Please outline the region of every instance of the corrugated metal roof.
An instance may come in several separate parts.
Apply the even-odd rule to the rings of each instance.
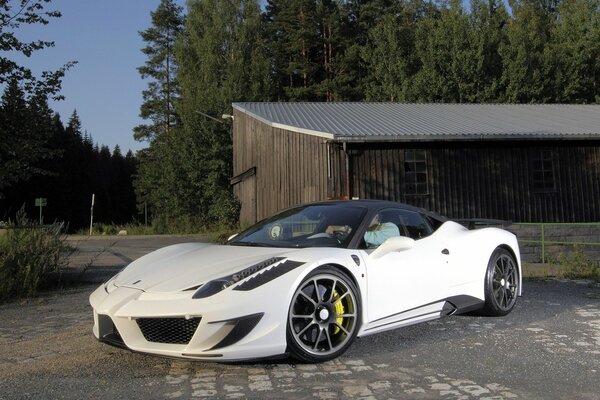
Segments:
[[[342,141],[407,141],[430,140],[479,140],[502,139],[600,139],[600,105],[535,104],[416,104],[349,102],[319,103],[290,103],[246,102],[233,104],[234,108],[275,127]]]

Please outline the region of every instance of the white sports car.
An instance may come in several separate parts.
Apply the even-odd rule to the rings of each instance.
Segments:
[[[492,316],[505,315],[512,310],[521,291],[521,265],[517,239],[512,233],[493,227],[471,230],[458,223],[421,209],[393,202],[355,200],[313,203],[288,209],[249,228],[222,245],[199,243],[178,244],[157,250],[135,261],[92,293],[90,301],[94,311],[94,335],[101,341],[144,353],[198,360],[243,360],[291,355],[300,361],[321,362],[341,355],[355,338],[459,313],[477,310]]]

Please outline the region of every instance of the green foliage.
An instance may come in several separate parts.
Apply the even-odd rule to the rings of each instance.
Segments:
[[[137,68],[143,79],[150,78],[147,89],[142,92],[144,101],[141,107],[140,118],[151,121],[151,124],[143,124],[134,128],[134,139],[152,141],[158,136],[167,134],[177,122],[177,116],[175,112],[175,104],[179,96],[179,87],[176,80],[177,65],[175,61],[174,50],[176,40],[183,30],[183,23],[182,8],[176,5],[173,0],[161,0],[157,10],[151,13],[152,26],[139,34],[147,45],[141,51],[148,57],[144,66]]]
[[[588,257],[584,250],[581,246],[575,245],[571,251],[560,253],[557,260],[561,267],[563,277],[570,279],[591,279],[596,281],[600,281],[600,268],[597,262]]]
[[[379,23],[368,32],[368,44],[362,48],[361,57],[366,67],[370,71],[369,80],[366,86],[365,96],[367,101],[406,101],[409,79],[414,73],[417,67],[415,53],[415,34],[416,26],[413,20],[413,16],[409,10],[403,10],[400,15],[390,14],[384,15]]]
[[[14,224],[8,229],[4,235],[0,235],[0,300],[17,297],[29,296],[35,294],[37,290],[51,278],[56,278],[67,264],[67,260],[72,250],[65,242],[62,230],[62,225],[58,224],[43,227],[37,226],[27,219],[22,210],[17,216]]]
[[[11,217],[24,205],[29,215],[38,215],[39,209],[34,206],[34,198],[45,197],[48,203],[43,212],[45,221],[64,221],[72,231],[89,224],[91,195],[96,194],[95,222],[125,223],[132,220],[136,213],[135,196],[132,185],[132,176],[135,171],[135,158],[130,151],[124,157],[118,146],[112,151],[106,146],[94,146],[91,137],[82,131],[82,123],[75,111],[64,128],[59,116],[53,113],[42,100],[26,102],[4,101],[0,108],[0,116],[7,116],[3,121],[9,121],[7,130],[0,130],[0,138],[7,132],[15,133],[10,140],[0,142],[0,190],[6,197],[0,200],[0,218]],[[18,145],[20,152],[10,151],[4,156],[4,146]],[[4,99],[13,89],[10,85],[6,90]],[[14,104],[21,104],[18,109]]]
[[[56,71],[43,71],[40,78],[36,78],[30,69],[16,63],[10,55],[16,53],[29,57],[35,52],[55,45],[53,41],[36,40],[29,42],[24,42],[19,39],[18,31],[27,25],[47,25],[51,19],[61,17],[60,11],[47,11],[45,7],[52,0],[40,0],[36,1],[24,0],[15,1],[7,0],[0,0],[0,50],[0,84],[5,84],[14,81],[19,81],[24,87],[26,92],[45,98],[51,96],[56,99],[63,98],[59,94],[62,79],[67,70],[76,63],[72,61],[67,63]]]
[[[507,41],[499,50],[503,63],[502,83],[505,88],[505,94],[501,101],[512,103],[546,103],[552,100],[551,82],[553,63],[548,48],[551,39],[550,32],[552,21],[552,15],[546,12],[539,1],[533,0],[526,0],[513,5],[514,18],[508,22],[507,35]]]
[[[176,85],[175,124],[168,129],[168,134],[157,134],[165,119],[146,115],[157,129],[151,135],[136,133],[137,137],[152,137],[149,147],[139,153],[139,169],[136,178],[137,205],[148,204],[154,229],[158,232],[196,232],[206,226],[229,225],[236,220],[239,207],[231,192],[229,181],[232,174],[231,126],[208,118],[231,112],[231,103],[242,101],[370,101],[494,103],[600,102],[600,9],[599,0],[495,0],[472,0],[469,7],[461,0],[432,1],[420,0],[268,0],[262,14],[257,0],[189,0],[186,20],[173,49],[168,27],[177,25],[179,11],[170,0],[162,0],[156,12],[152,14],[152,26],[141,34],[148,44],[143,50],[149,60],[139,71],[156,82],[145,93],[150,106],[164,105],[164,83],[168,80]],[[176,74],[172,80],[165,71],[167,63]]]
[[[553,25],[551,30],[552,42],[549,47],[549,52],[555,67],[553,74],[554,80],[555,102],[591,103],[598,102],[600,80],[600,0],[564,0],[559,7],[560,17]]]

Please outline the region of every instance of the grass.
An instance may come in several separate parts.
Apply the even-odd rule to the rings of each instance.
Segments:
[[[574,245],[571,251],[561,252],[558,257],[558,262],[561,267],[562,277],[569,279],[589,279],[600,282],[600,268],[597,262],[588,257],[583,248],[578,245]]]
[[[74,251],[65,241],[62,224],[56,224],[48,226],[37,226],[26,218],[25,213],[21,211],[17,215],[15,222],[0,235],[0,301],[10,298],[31,296],[36,293],[41,287],[54,281],[60,281],[60,273],[67,264],[69,255]]]
[[[577,245],[570,247],[566,247],[555,257],[547,257],[546,263],[524,263],[523,268],[524,278],[542,278],[585,279],[600,282],[600,267],[598,262],[589,257],[585,251],[583,246]]]
[[[128,235],[158,235],[162,234],[185,235],[198,235],[207,236],[212,243],[224,244],[231,235],[238,233],[247,228],[247,226],[238,227],[234,226],[216,226],[197,228],[188,227],[183,229],[169,229],[165,231],[162,227],[147,226],[139,223],[133,223],[121,225],[97,223],[93,225],[93,235],[116,235],[121,231],[126,231]],[[89,229],[82,229],[76,233],[80,235],[89,235]]]

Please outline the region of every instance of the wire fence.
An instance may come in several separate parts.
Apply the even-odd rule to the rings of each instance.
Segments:
[[[600,260],[600,222],[591,222],[589,223],[514,223],[508,228],[518,236],[520,245],[536,247],[539,251],[539,257],[542,264],[554,259],[553,256],[558,251],[564,251],[574,247],[580,247],[585,248],[592,259]]]

